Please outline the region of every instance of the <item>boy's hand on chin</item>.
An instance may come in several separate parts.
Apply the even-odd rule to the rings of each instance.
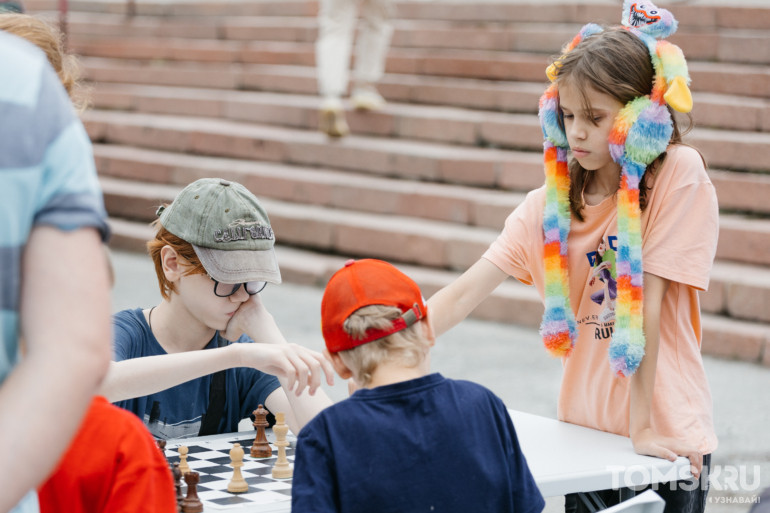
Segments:
[[[243,302],[228,323],[225,330],[222,334],[227,340],[234,341],[241,337],[244,333],[256,342],[265,343],[286,343],[286,341],[278,328],[272,315],[266,309],[261,301],[259,294],[251,296],[247,301]]]

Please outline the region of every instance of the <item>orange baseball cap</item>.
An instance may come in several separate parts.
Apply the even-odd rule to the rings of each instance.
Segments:
[[[419,288],[415,282],[392,265],[384,261],[372,259],[350,260],[331,277],[324,292],[321,305],[321,320],[323,336],[328,350],[332,353],[350,349],[380,339],[409,327],[426,316],[427,308]],[[369,330],[363,339],[354,339],[343,328],[344,323],[350,315],[360,308],[372,305],[381,305],[398,307],[402,312],[402,316],[394,321],[391,328],[380,330]]]

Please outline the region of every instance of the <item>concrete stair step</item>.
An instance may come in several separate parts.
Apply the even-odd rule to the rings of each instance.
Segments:
[[[313,130],[318,126],[318,100],[316,96],[234,91],[227,91],[114,84],[103,84],[94,93],[94,107],[101,109],[114,109],[156,114],[208,116],[216,118]],[[383,111],[364,113],[349,109],[347,117],[353,133],[405,139],[422,140],[444,143],[524,150],[539,152],[542,146],[542,134],[537,116],[494,112],[487,112],[450,107],[433,107],[391,103]],[[765,134],[696,129],[685,139],[702,150],[711,165],[741,169],[770,170],[770,132]],[[761,199],[767,191],[768,176],[752,174],[730,183],[730,175],[720,175],[725,191],[736,191],[731,197],[738,198],[737,205],[728,208],[764,213],[770,213],[770,205]],[[753,184],[763,187],[747,194],[735,186]],[[712,144],[719,139],[721,144]]]
[[[436,9],[433,2],[414,2],[404,1],[398,4],[398,18],[459,21],[485,21],[490,22],[501,21],[512,22],[519,21],[553,23],[576,23],[583,24],[591,22],[603,24],[617,24],[619,20],[618,3],[610,0],[605,1],[598,0],[594,2],[541,2],[521,1],[499,2],[495,1],[451,4],[451,8]],[[712,30],[723,28],[752,29],[760,30],[770,28],[770,18],[766,15],[770,6],[757,4],[743,5],[736,1],[729,2],[704,2],[689,5],[677,3],[671,7],[682,28]]]
[[[724,358],[760,363],[765,366],[770,366],[770,328],[765,324],[736,320],[721,316],[703,315],[702,320],[702,344],[701,349],[702,353]]]
[[[309,166],[318,166],[344,169],[387,177],[527,191],[542,185],[542,164],[540,154],[532,153],[443,146],[438,144],[354,136],[330,143],[324,135],[318,133],[208,119],[93,111],[85,114],[84,121],[92,139],[98,142],[136,146],[159,150]],[[722,215],[720,240],[717,253],[718,258],[770,266],[770,220],[736,215]]]
[[[749,131],[759,131],[770,132],[770,99],[744,97],[728,94],[721,94],[700,92],[693,94],[694,108],[691,114],[695,125],[697,126]]]
[[[138,16],[128,19],[123,15],[99,13],[73,12],[69,18],[70,35],[77,36],[141,37],[162,37],[243,41],[276,41],[314,43],[317,37],[317,21],[314,16],[292,17],[222,16],[204,20],[185,18],[163,18],[155,16]],[[529,52],[554,54],[577,33],[582,24],[574,23],[506,22],[448,21],[395,19],[391,48],[423,48]],[[758,63],[770,64],[770,37],[765,30],[750,30],[722,29],[717,31],[689,30],[680,30],[670,40],[681,47],[688,59],[727,62]],[[57,13],[46,11],[43,15],[55,21]]]
[[[400,19],[506,23],[519,22],[564,23],[618,23],[619,14],[616,2],[597,0],[593,2],[559,2],[495,1],[464,3],[448,2],[396,2],[396,18]],[[281,0],[265,1],[235,0],[221,1],[212,0],[208,2],[196,1],[136,1],[134,14],[143,15],[174,17],[248,16],[316,16],[318,8],[317,1],[297,0]],[[682,5],[674,6],[676,16],[682,28],[707,30],[722,29],[770,29],[770,19],[767,15],[768,7],[757,4],[741,5],[737,2],[726,3]],[[69,0],[71,11],[122,14],[128,13],[127,1],[123,0]],[[25,6],[30,11],[55,11],[58,7],[58,0],[25,0]]]
[[[335,246],[335,240],[352,240],[347,231],[360,229],[361,225],[371,225],[371,235],[360,235],[363,240],[373,236],[379,240],[370,248],[381,247],[384,241],[393,241],[397,251],[405,251],[402,242],[423,248],[427,245],[451,255],[433,266],[460,270],[471,265],[497,236],[507,215],[523,199],[521,195],[492,194],[470,188],[436,186],[432,184],[397,184],[378,179],[359,180],[342,173],[317,170],[297,170],[246,163],[221,170],[222,161],[207,159],[194,162],[188,156],[175,164],[168,161],[170,156],[147,151],[143,155],[148,162],[155,156],[157,165],[166,166],[167,180],[153,175],[153,168],[145,169],[143,174],[132,175],[131,169],[122,168],[113,173],[112,162],[105,160],[105,153],[125,154],[127,149],[96,146],[97,163],[110,215],[150,222],[159,203],[170,202],[180,189],[195,179],[214,176],[239,181],[260,196],[265,203],[274,226],[289,226],[292,231],[275,230],[286,243],[344,254],[355,251]],[[712,287],[703,296],[704,310],[743,319],[770,322],[770,270],[767,261],[746,264],[719,261],[712,275]],[[722,215],[720,240],[717,257],[728,259],[733,256],[727,248],[739,236],[744,242],[742,246],[761,244],[769,239],[762,231],[755,233],[732,216]],[[302,222],[296,218],[301,213],[308,225],[317,227],[318,231],[299,229]],[[404,241],[401,232],[411,237],[422,230],[426,232],[415,240]],[[491,198],[497,205],[483,205],[484,198]],[[405,259],[393,254],[391,249],[388,258],[401,261]],[[437,254],[412,257],[435,260]],[[460,196],[465,189],[465,201],[456,201],[453,196]],[[405,260],[411,263],[427,264],[421,260]],[[358,253],[378,257],[379,253]],[[347,185],[339,184],[346,178],[350,179]]]
[[[253,1],[243,0],[212,1],[208,2],[196,1],[144,1],[138,0],[134,2],[135,9],[133,13],[130,12],[127,0],[68,0],[70,11],[119,14],[124,15],[136,14],[141,15],[173,17],[185,16],[190,17],[203,17],[228,15],[265,16],[313,16],[317,15],[318,5],[316,1],[300,0]],[[58,9],[58,0],[25,0],[24,4],[26,9],[31,12],[46,11],[54,11]]]
[[[148,62],[86,57],[82,59],[86,78],[99,84],[110,83],[145,84],[224,89],[241,89],[300,94],[317,95],[316,71],[313,67],[278,65],[172,62]],[[455,106],[509,112],[536,112],[539,98],[545,89],[543,83],[513,82],[500,82],[486,80],[386,74],[378,85],[378,89],[388,99],[392,101]]]
[[[208,116],[231,120],[283,126],[308,130],[318,130],[318,96],[260,92],[231,91],[118,84],[99,84],[93,95],[93,106],[97,109],[119,110],[155,114]],[[540,150],[542,146],[542,132],[536,115],[494,112],[444,106],[425,106],[402,103],[389,103],[386,109],[378,112],[362,112],[348,107],[346,117],[353,133],[397,138],[423,140],[462,145],[515,149]]]
[[[770,214],[770,175],[754,173],[731,172],[719,170],[709,170],[709,176],[716,189],[719,202],[720,209],[765,215]]]
[[[728,260],[766,266],[770,264],[770,220],[738,215],[724,215],[720,216],[720,230],[717,257]]]
[[[480,305],[472,315],[477,318],[514,323],[534,327],[538,325],[543,309],[535,288],[525,286],[513,279],[509,279],[498,287],[492,295]],[[333,273],[342,266],[347,259],[358,257],[354,254],[346,254],[332,255],[286,245],[279,241],[276,250],[283,281],[307,285],[324,286]],[[109,221],[114,235],[109,245],[116,248],[138,251],[145,251],[144,244],[153,234],[153,229],[146,223],[111,217]],[[392,260],[399,268],[410,275],[420,286],[424,294],[428,297],[460,275],[460,271],[448,271],[409,265]]]
[[[767,323],[770,323],[770,269],[761,266],[723,261],[716,261],[711,274],[711,284],[708,291],[701,293],[702,309],[713,314],[725,315],[738,319]]]
[[[276,64],[315,66],[314,43],[280,42],[226,41],[205,39],[126,37],[90,37],[73,35],[69,42],[72,52],[87,56],[132,59],[238,63]],[[550,60],[544,54],[517,52],[501,52],[473,50],[420,49],[390,48],[386,62],[386,71],[390,73],[515,81],[543,81],[545,68]],[[691,90],[770,98],[770,65],[761,65],[703,62],[690,60],[688,66],[692,81]]]
[[[184,185],[202,177],[213,176],[222,177],[245,184],[261,196],[287,201],[357,211],[408,216],[489,228],[499,230],[510,212],[523,200],[524,194],[520,193],[436,183],[388,179],[320,168],[307,168],[280,164],[178,154],[138,148],[97,144],[94,149],[98,169],[102,176],[138,180],[146,182]],[[731,242],[748,232],[752,234],[747,240],[762,239],[766,223],[762,220],[723,214],[723,219],[730,228],[723,230],[722,237],[732,237]],[[725,198],[731,198],[732,189],[722,189],[744,176],[717,170],[711,177],[730,175],[735,179],[714,180],[721,206]],[[770,187],[770,178],[748,173],[745,178],[764,178],[764,185],[748,181],[743,185],[746,191],[767,191]],[[727,244],[720,254],[736,260],[747,261],[739,252],[729,251]],[[753,233],[757,224],[757,233]]]
[[[331,140],[322,133],[213,119],[128,113],[113,111],[91,111],[84,114],[83,121],[94,142],[127,145],[174,152],[343,169],[381,176],[499,188],[506,190],[527,191],[542,185],[542,155],[538,153],[452,146],[423,142],[387,139],[354,135],[340,140]]]
[[[696,128],[684,137],[685,141],[695,146],[704,156],[710,167],[725,168],[736,170],[757,171],[770,171],[770,133],[734,131],[715,129]]]
[[[85,37],[74,35],[69,42],[72,51],[81,55],[101,57],[132,59],[269,64],[281,64],[311,66],[316,65],[314,43],[229,41],[175,38],[115,37]],[[517,52],[491,52],[472,50],[413,49],[391,48],[386,59],[386,72],[393,73],[509,80],[535,81],[544,79],[544,70],[548,63],[547,57],[541,54]],[[756,73],[747,70],[746,80],[751,79]],[[745,81],[742,76],[738,82]]]
[[[299,99],[288,104],[292,97],[270,97],[276,100],[284,100],[282,107],[302,107],[315,109],[317,104],[315,69],[307,67],[288,67],[264,65],[239,65],[200,64],[201,70],[188,63],[165,63],[161,66],[109,59],[84,59],[86,75],[97,84],[94,101],[96,107],[149,111],[149,102],[154,104],[151,111],[178,114],[194,112],[193,108],[185,109],[185,105],[206,100],[217,103],[236,98],[261,104],[259,96],[224,96],[220,89],[258,89],[278,93],[305,94],[313,99]],[[536,113],[539,95],[543,93],[541,84],[516,82],[504,83],[470,80],[462,82],[424,77],[411,77],[393,74],[386,77],[379,89],[388,100],[439,104],[443,106]],[[693,119],[696,126],[748,131],[770,131],[770,100],[710,93],[695,93]],[[450,139],[459,136],[459,142],[517,147],[523,134],[504,130],[504,126],[497,126],[474,136],[470,130],[448,131]],[[354,132],[382,129],[383,124],[373,123],[370,114],[365,122],[353,127]],[[441,131],[419,127],[415,136],[420,137],[442,135]],[[132,85],[163,86],[186,86],[172,89],[131,88]],[[194,92],[189,88],[216,88],[214,90]],[[540,126],[536,123],[535,137],[540,138]],[[249,77],[259,77],[257,83],[250,82]],[[387,112],[373,116],[388,115],[393,111],[390,107]],[[687,120],[682,116],[682,126],[687,126]],[[149,98],[164,99],[153,103]],[[436,100],[444,97],[444,103]]]
[[[459,270],[467,268],[478,259],[498,234],[498,230],[460,225],[455,223],[428,220],[396,215],[386,215],[342,210],[263,198],[261,202],[269,214],[271,223],[282,244],[306,248],[322,252],[361,257],[375,257],[428,267]],[[147,222],[152,220],[159,204],[170,203],[183,185],[152,184],[108,178],[101,179],[107,209],[111,216]]]
[[[759,323],[730,319],[722,316],[705,314],[702,319],[703,338],[702,353],[711,355],[752,362],[770,366],[770,327]],[[498,287],[470,316],[477,318],[534,327],[539,325],[543,309],[542,304],[534,288],[525,286],[513,279],[509,279]],[[333,272],[340,268],[347,258],[359,256],[354,254],[328,255],[305,249],[287,246],[281,242],[280,235],[276,251],[284,281],[309,285],[324,286]],[[110,222],[113,232],[111,246],[117,248],[144,251],[144,244],[153,234],[152,228],[145,222],[139,222],[111,217]],[[399,268],[413,278],[427,297],[454,280],[461,272],[423,268],[395,262]]]
[[[158,114],[183,115],[200,115],[314,130],[318,128],[318,96],[260,92],[253,92],[105,83],[98,86],[92,96],[94,107],[98,109],[122,110]],[[363,113],[348,108],[347,117],[353,133],[402,138],[420,139],[459,144],[539,151],[542,146],[542,133],[535,113],[526,115],[474,110],[448,106],[421,106],[412,104],[390,103],[384,111]],[[704,103],[698,103],[698,111],[708,114],[712,108],[723,114],[727,103],[710,94]],[[735,104],[745,103],[747,113],[763,114],[752,103],[761,104],[765,112],[770,133],[770,101],[759,100],[755,102],[735,100]],[[734,128],[745,131],[740,120],[736,127],[721,125],[721,129]],[[730,119],[741,120],[733,107]],[[738,135],[737,140],[743,140],[742,135]],[[698,138],[697,131],[692,136]],[[687,126],[685,119],[682,126]]]
[[[529,148],[535,151],[517,151],[454,146],[400,139],[386,139],[357,135],[334,141],[319,133],[218,119],[109,111],[90,111],[83,117],[92,139],[96,141],[199,154],[349,169],[379,174],[526,191],[542,185],[542,156],[534,146]],[[699,148],[712,166],[762,171],[770,161],[770,133],[757,133],[696,129],[685,139]],[[516,125],[496,123],[512,133],[520,130],[534,140],[534,117],[532,124]],[[498,121],[506,116],[497,114]]]
[[[263,93],[117,84],[100,84],[93,96],[94,106],[99,109],[116,109],[149,113],[197,115],[315,130],[317,126],[317,97],[311,96]],[[526,149],[536,151],[542,146],[541,134],[536,116],[472,110],[448,107],[430,107],[390,103],[385,111],[370,113],[348,111],[348,121],[354,133],[400,138],[421,139],[444,143]],[[721,171],[711,171],[711,177],[717,189],[721,208],[766,215],[770,213],[770,175]]]
[[[310,168],[271,163],[186,155],[127,147],[96,144],[93,149],[100,177],[182,186],[203,177],[220,177],[242,183],[261,197],[290,202],[352,211],[404,216],[448,222],[499,230],[508,215],[525,198],[523,193],[466,187],[454,185],[391,179],[320,168]]]

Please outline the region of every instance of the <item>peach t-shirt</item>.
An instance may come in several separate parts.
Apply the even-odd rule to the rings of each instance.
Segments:
[[[712,417],[712,401],[700,354],[701,324],[697,290],[707,289],[718,238],[718,211],[716,195],[697,150],[686,146],[671,146],[648,191],[648,203],[641,220],[644,271],[672,281],[663,299],[660,324],[660,344],[651,416],[653,429],[659,434],[693,442],[705,453],[713,452],[717,446]],[[578,338],[571,356],[565,359],[558,408],[561,420],[629,437],[630,378],[615,377],[609,366],[608,349],[614,324],[616,277],[614,252],[617,248],[616,197],[610,197],[597,205],[584,207],[585,222],[572,221],[569,237],[570,299],[578,325]],[[540,188],[529,193],[525,201],[508,217],[503,231],[483,256],[502,270],[526,284],[534,284],[542,298],[544,291],[543,239],[542,222],[546,189]]]

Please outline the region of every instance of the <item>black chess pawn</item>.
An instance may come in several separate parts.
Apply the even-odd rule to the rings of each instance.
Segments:
[[[187,494],[182,503],[182,513],[203,513],[203,505],[197,494],[197,485],[200,478],[198,472],[188,472],[184,474],[184,479],[187,485]]]
[[[167,462],[168,464],[168,459],[166,455],[165,448],[168,442],[164,439],[156,439],[155,441],[157,446],[159,449],[164,458]]]
[[[184,498],[181,489],[181,483],[182,473],[179,467],[179,463],[174,461],[172,468],[172,474],[174,478],[176,495],[177,504],[177,508],[178,512],[182,512],[182,506]]]

